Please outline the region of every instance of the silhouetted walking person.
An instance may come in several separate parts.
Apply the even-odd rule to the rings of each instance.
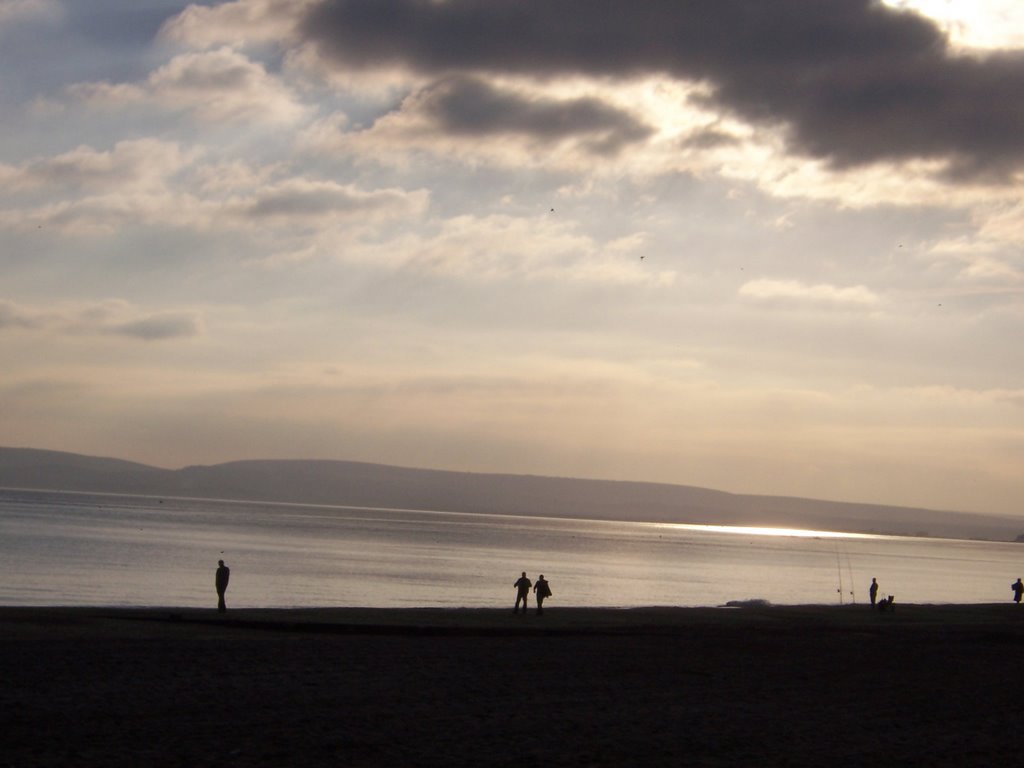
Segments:
[[[539,615],[543,613],[543,601],[552,594],[548,583],[542,573],[538,578],[536,583],[533,588],[536,596],[537,608],[537,614]]]
[[[877,595],[879,587],[875,578],[873,578],[869,589],[870,602],[872,607],[875,607],[876,603]]]
[[[525,570],[521,576],[513,585],[517,590],[517,595],[514,609],[514,613],[518,612],[521,602],[523,613],[526,613],[528,605],[528,597],[532,582],[527,578]]]
[[[223,560],[219,560],[215,578],[215,584],[218,597],[218,611],[222,613],[226,612],[225,594],[227,589],[230,576],[230,570],[225,564]]]
[[[1014,603],[1020,604],[1021,600],[1024,595],[1024,581],[1023,583],[1020,577],[1016,582],[1010,586],[1014,593]]]

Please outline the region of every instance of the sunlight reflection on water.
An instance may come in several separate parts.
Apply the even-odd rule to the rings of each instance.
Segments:
[[[893,538],[877,534],[869,534],[776,527],[736,526],[701,524],[664,523],[643,524],[652,525],[671,529],[738,534],[746,534],[760,536],[784,536],[802,538],[841,539],[866,539]]]

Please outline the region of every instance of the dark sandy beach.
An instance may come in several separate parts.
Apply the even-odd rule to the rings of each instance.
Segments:
[[[0,608],[2,766],[322,766],[937,765],[1007,765],[1021,762],[1024,703],[1024,608],[1011,605],[899,606],[894,614],[878,614],[865,606],[720,609],[550,610],[543,616],[514,616],[510,610],[240,610],[225,615],[197,609]]]

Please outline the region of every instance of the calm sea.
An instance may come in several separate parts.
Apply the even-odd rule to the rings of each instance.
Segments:
[[[5,490],[0,490],[0,605],[215,606],[213,579],[218,558],[233,569],[227,603],[232,607],[363,606],[384,607],[505,607],[514,602],[513,582],[524,569],[532,579],[544,572],[553,589],[552,606],[707,606],[760,598],[778,604],[864,603],[872,576],[901,603],[966,603],[1010,601],[1010,583],[1024,573],[1024,544],[871,536],[840,536],[811,532],[769,533],[761,530],[397,510]]]

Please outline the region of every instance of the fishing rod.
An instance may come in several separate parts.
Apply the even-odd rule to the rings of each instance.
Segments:
[[[850,577],[850,602],[856,604],[857,600],[857,594],[854,585],[857,583],[853,581],[853,564],[850,560],[850,550],[846,550],[846,567]]]
[[[837,566],[837,570],[839,585],[837,591],[839,598],[840,605],[843,605],[843,589],[842,566],[841,562],[838,541],[835,546],[836,552]]]
[[[855,589],[855,583],[852,572],[852,562],[848,550],[844,545],[843,549],[847,560],[847,567],[850,585],[851,603],[856,604]]]

